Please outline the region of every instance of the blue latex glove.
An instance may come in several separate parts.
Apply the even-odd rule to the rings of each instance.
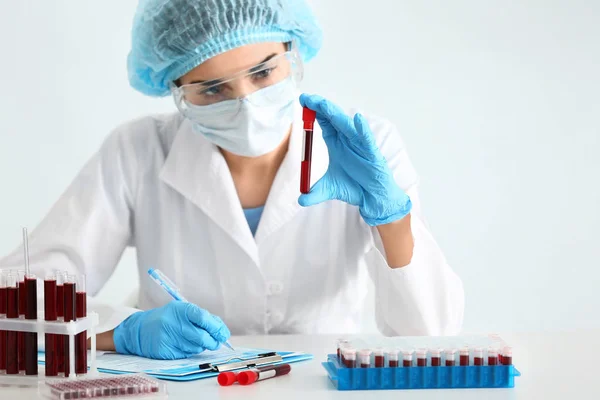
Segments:
[[[131,315],[114,330],[113,338],[116,351],[123,354],[131,354],[156,359],[183,359],[199,353],[205,350],[215,350],[230,338],[230,332],[222,320],[206,311],[191,303],[177,301],[173,301],[162,307],[146,311],[142,311]]]
[[[329,167],[324,176],[312,186],[310,193],[299,196],[299,205],[310,206],[329,200],[339,200],[357,206],[365,222],[371,226],[386,224],[403,218],[411,211],[412,203],[406,193],[397,185],[385,159],[377,147],[374,136],[365,118],[357,113],[353,119],[348,116],[338,107],[320,96],[303,94],[300,98],[300,104],[316,111],[316,118],[322,130],[324,140],[329,151]]]

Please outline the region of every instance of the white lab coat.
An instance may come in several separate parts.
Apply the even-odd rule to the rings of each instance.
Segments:
[[[368,118],[381,150],[400,185],[413,200],[412,229],[415,245],[413,258],[408,267],[389,269],[377,230],[365,224],[356,207],[335,200],[304,209],[298,204],[302,135],[301,124],[294,124],[290,147],[272,186],[255,237],[250,231],[225,160],[215,146],[193,131],[189,122],[177,114],[141,118],[119,127],[108,137],[100,150],[87,164],[29,238],[32,271],[43,277],[48,269],[59,268],[87,274],[88,293],[92,296],[107,282],[127,245],[136,247],[141,285],[137,306],[143,310],[163,305],[167,298],[146,275],[148,267],[159,268],[177,284],[186,298],[222,318],[234,334],[303,333],[360,333],[362,313],[375,313],[378,327],[385,335],[448,335],[459,333],[463,319],[464,297],[461,281],[448,265],[424,222],[417,193],[418,180],[397,131],[390,123],[375,117]],[[312,183],[325,173],[328,163],[328,153],[317,125],[313,152]],[[101,331],[111,329],[134,310],[101,308]],[[0,262],[0,268],[13,268],[22,266],[22,251],[18,249]],[[373,279],[376,299],[374,309],[365,308],[369,279]],[[294,121],[301,121],[299,106]]]

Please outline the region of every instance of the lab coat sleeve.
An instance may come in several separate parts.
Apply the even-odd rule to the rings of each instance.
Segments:
[[[379,329],[384,335],[431,335],[438,336],[459,334],[462,325],[464,309],[464,293],[461,280],[448,264],[441,250],[428,228],[422,214],[418,193],[418,178],[397,130],[389,123],[383,120],[374,119],[370,124],[380,148],[394,174],[396,181],[405,191],[412,201],[411,226],[414,242],[413,256],[410,264],[401,268],[391,269],[387,262],[381,238],[376,228],[371,228],[374,246],[367,253],[367,262],[376,291],[375,300],[376,321]]]
[[[124,307],[115,307],[97,302],[93,297],[110,277],[132,236],[132,204],[135,194],[135,182],[137,170],[135,157],[126,135],[116,132],[109,136],[101,148],[84,167],[72,183],[53,206],[41,223],[30,234],[29,243],[31,272],[42,279],[55,269],[66,270],[73,274],[87,274],[88,311],[99,310],[100,322],[98,332],[110,330],[136,310]],[[23,251],[21,246],[11,254],[0,260],[0,269],[23,268]],[[42,283],[38,288],[38,308],[43,310]]]

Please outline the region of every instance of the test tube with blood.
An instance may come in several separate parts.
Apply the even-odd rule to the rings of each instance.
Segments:
[[[44,284],[44,316],[46,321],[57,321],[56,289],[56,277],[53,272],[45,277]],[[57,376],[58,372],[58,368],[56,350],[58,335],[52,334],[45,334],[45,376]]]
[[[64,283],[64,322],[76,321],[76,301],[75,303],[76,295],[76,277],[73,275],[68,275]],[[70,373],[70,357],[69,336],[63,334],[64,350],[64,369],[65,377],[68,377]]]
[[[431,366],[433,367],[437,367],[441,366],[441,357],[442,349],[432,349],[430,350],[431,356]]]
[[[455,366],[455,356],[456,350],[454,349],[449,349],[445,351],[445,359],[446,357],[445,364],[447,366]]]
[[[403,355],[403,367],[411,367],[413,362],[413,352],[412,350],[402,351]]]
[[[384,367],[385,361],[384,354],[384,350],[381,348],[376,348],[373,353],[374,355],[374,366],[378,368],[380,368]]]
[[[489,348],[488,349],[488,364],[489,366],[498,365],[498,361],[497,350],[496,348],[491,347]]]
[[[25,271],[19,269],[18,274],[18,285],[19,291],[18,308],[20,317],[24,318],[26,309],[26,296],[25,275]],[[18,338],[18,365],[19,371],[25,371],[25,332],[18,332],[17,336]]]
[[[301,173],[300,192],[303,194],[309,193],[311,184],[310,179],[311,170],[312,152],[314,122],[316,117],[316,112],[306,107],[303,107],[303,113],[302,117],[304,125],[304,136],[301,166]]]
[[[4,271],[0,271],[0,318],[6,317],[7,307],[7,276]],[[0,330],[0,371],[5,370],[6,368],[6,335],[7,331]]]
[[[87,331],[84,331],[76,335],[75,342],[76,375],[87,374]],[[76,290],[76,318],[83,318],[87,316],[87,303],[86,282],[86,278],[84,274],[80,274],[77,279]]]
[[[418,349],[417,352],[417,366],[420,367],[426,367],[427,365],[427,349]]]
[[[363,368],[369,368],[371,365],[371,354],[372,354],[371,350],[365,349],[359,351],[359,359],[360,367]]]
[[[342,350],[345,346],[349,344],[349,341],[345,339],[338,339],[337,342],[337,353],[338,359],[340,359],[341,361],[342,355]]]
[[[459,358],[460,366],[469,366],[469,357],[470,359],[469,353],[469,349],[468,347],[464,347],[460,349],[460,353]]]
[[[56,310],[57,320],[64,320],[64,285],[66,274],[64,271],[57,270],[55,271],[56,285]],[[60,373],[65,371],[64,359],[65,351],[65,340],[68,337],[64,335],[56,335],[56,357],[57,371]]]
[[[394,349],[388,351],[388,366],[392,368],[398,367],[399,365],[399,350]]]
[[[38,375],[38,332],[24,332],[25,354],[25,371],[26,375]],[[26,311],[25,318],[29,320],[37,320],[37,279],[35,275],[28,273],[25,279],[26,285]]]
[[[7,319],[19,319],[19,277],[17,274],[9,273],[7,277],[7,310],[6,315]],[[6,331],[6,374],[19,374],[18,355],[18,331]]]
[[[356,364],[356,360],[357,352],[355,349],[348,347],[344,349],[344,356],[345,360],[344,365],[348,368],[355,368]]]
[[[474,365],[477,366],[483,366],[484,364],[483,352],[483,348],[479,347],[476,347],[474,351]]]
[[[512,365],[512,348],[508,346],[505,346],[503,350],[503,365]]]

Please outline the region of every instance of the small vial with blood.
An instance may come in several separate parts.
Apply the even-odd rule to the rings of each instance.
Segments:
[[[9,273],[6,280],[7,294],[7,298],[6,319],[19,319],[19,276],[13,273]],[[19,366],[18,362],[19,358],[18,345],[18,332],[14,331],[6,331],[6,374],[19,374]]]
[[[399,350],[394,349],[390,350],[389,350],[387,354],[388,358],[388,366],[391,368],[395,368],[399,366]]]
[[[342,360],[342,349],[348,345],[349,343],[349,341],[345,339],[338,339],[337,342],[337,353],[338,359]]]
[[[474,365],[477,366],[483,366],[484,364],[483,352],[483,348],[479,347],[476,347],[474,351]]]
[[[300,192],[303,194],[309,193],[311,184],[310,179],[311,172],[312,150],[314,123],[316,116],[316,112],[306,107],[303,107],[303,113],[302,117],[304,125],[304,135],[301,166]]]
[[[26,306],[26,298],[25,275],[25,270],[18,270],[18,278],[19,298],[18,302],[19,314],[20,317],[24,318],[25,314]],[[25,332],[18,332],[18,363],[19,371],[25,371]]]
[[[442,350],[440,349],[435,349],[435,348],[430,350],[431,358],[431,366],[433,367],[437,367],[441,366],[441,356]]]
[[[460,349],[459,358],[460,366],[469,366],[469,360],[470,356],[469,349],[468,347],[464,347]]]
[[[53,273],[46,276],[44,282],[44,316],[46,321],[57,321],[56,288],[56,275]],[[57,340],[59,335],[51,334],[45,334],[45,376],[58,376],[58,368],[56,350]]]
[[[447,349],[445,352],[445,366],[455,366],[455,358],[456,350],[454,349]]]
[[[57,320],[64,321],[64,285],[66,274],[64,271],[57,270],[55,271],[56,285],[56,310]],[[60,373],[65,371],[64,365],[65,339],[69,340],[68,337],[64,335],[56,335],[56,355],[57,371]]]
[[[493,366],[498,365],[498,358],[497,349],[492,347],[491,347],[489,348],[488,349],[488,364],[489,366]]]
[[[500,365],[503,365],[504,361],[503,360],[503,348],[499,348],[501,349],[498,349],[498,360]]]
[[[427,365],[427,349],[418,349],[416,353],[417,353],[417,366],[420,367],[426,367]]]
[[[343,353],[344,361],[344,365],[348,368],[355,368],[356,364],[357,351],[355,349],[346,347],[348,348],[345,348]]]
[[[75,348],[76,374],[78,375],[87,373],[87,331],[84,331],[76,335],[75,340]],[[82,318],[87,316],[87,305],[86,282],[86,278],[84,274],[78,276],[76,286],[76,318]]]
[[[0,318],[6,317],[7,309],[7,276],[4,271],[0,271]],[[0,371],[6,370],[6,335],[7,331],[0,330]]]
[[[359,351],[358,356],[359,354],[359,363],[361,368],[367,368],[371,367],[371,354],[372,354],[371,350],[365,349]]]
[[[25,371],[26,375],[38,375],[38,362],[37,358],[38,348],[38,336],[37,332],[24,332],[25,354]],[[26,302],[25,319],[32,320],[37,320],[37,279],[35,275],[28,273],[25,279]]]
[[[512,347],[506,346],[503,350],[503,365],[512,365]]]
[[[237,382],[241,385],[247,385],[251,384],[255,382],[288,374],[291,370],[291,366],[288,364],[283,364],[279,365],[253,368],[240,372],[237,376]]]
[[[64,322],[76,321],[76,305],[75,301],[76,295],[76,278],[72,275],[68,275],[63,285],[64,287]],[[68,377],[70,373],[70,362],[69,339],[68,335],[63,335],[64,349],[63,353],[64,355],[64,371],[65,377]]]
[[[373,350],[374,358],[374,365],[376,368],[380,368],[384,367],[385,363],[384,350],[381,348],[377,348]]]
[[[407,350],[402,352],[403,354],[403,367],[411,367],[413,363],[413,351],[411,350]]]

